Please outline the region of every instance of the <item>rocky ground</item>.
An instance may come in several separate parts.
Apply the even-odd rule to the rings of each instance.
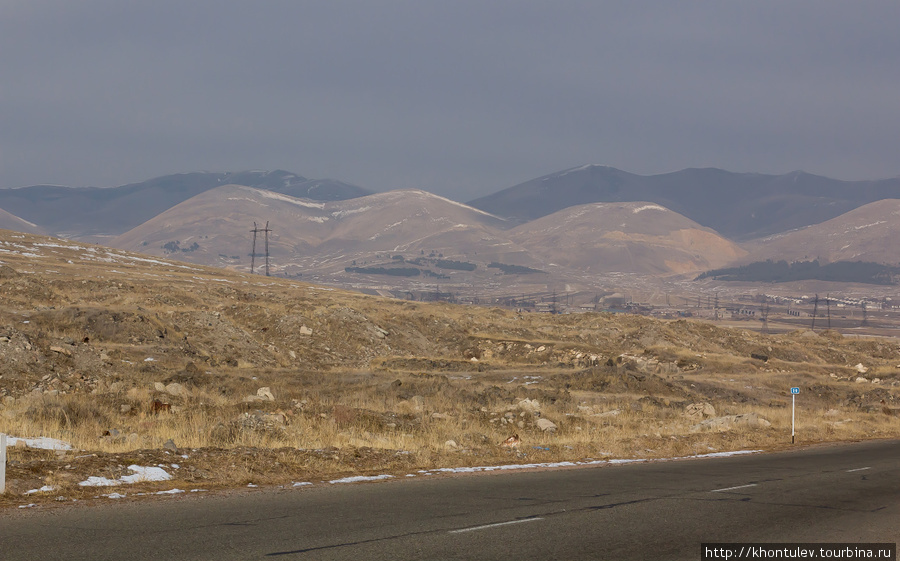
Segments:
[[[539,315],[498,309],[390,300],[279,279],[245,275],[39,236],[0,231],[0,431],[16,437],[54,437],[72,444],[72,451],[50,451],[12,446],[7,470],[8,490],[0,504],[69,502],[123,492],[124,486],[101,488],[78,485],[92,476],[115,480],[135,474],[128,466],[161,467],[172,479],[132,484],[126,494],[313,482],[356,475],[403,474],[442,467],[615,458],[668,457],[742,448],[771,448],[784,445],[790,424],[789,386],[801,387],[800,433],[804,442],[898,436],[900,425],[900,345],[893,339],[848,339],[835,332],[800,331],[772,336],[686,320],[668,321],[609,314]],[[517,434],[518,446],[502,445]]]

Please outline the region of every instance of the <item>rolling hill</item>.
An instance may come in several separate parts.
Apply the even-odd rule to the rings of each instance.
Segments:
[[[46,233],[42,228],[8,212],[0,208],[0,229],[4,229],[33,234],[42,234]]]
[[[557,276],[574,272],[621,272],[652,275],[695,272],[724,265],[744,255],[740,247],[681,215],[651,203],[611,203],[576,206],[510,229],[507,222],[484,212],[422,191],[408,190],[381,193],[345,201],[317,202],[241,186],[224,186],[204,193],[176,206],[110,242],[116,247],[172,257],[195,263],[249,270],[252,224],[270,224],[269,250],[277,271],[335,273],[348,267],[397,266],[422,258],[438,258],[476,265],[485,274],[489,264],[517,265],[540,270],[551,268]],[[258,235],[256,264],[262,261],[264,237]]]
[[[540,258],[559,265],[588,272],[619,272],[649,274],[687,273],[721,266],[743,256],[746,252],[732,242],[723,238],[715,232],[657,204],[642,202],[596,203],[571,207],[521,225],[510,231],[510,237],[517,243]]]
[[[872,181],[845,182],[801,172],[778,175],[750,173],[735,173],[713,168],[689,169],[659,175],[641,176],[606,166],[587,165],[540,177],[469,202],[471,206],[520,222],[532,220],[571,206],[596,202],[649,201],[666,207],[735,240],[748,240],[825,221],[865,204],[886,198],[900,198],[900,178]]]
[[[371,191],[334,180],[311,180],[289,172],[278,170],[272,172],[256,171],[220,173],[200,172],[168,175],[142,182],[112,188],[72,187],[42,185],[13,189],[0,189],[0,207],[42,227],[45,231],[77,239],[101,239],[126,232],[177,204],[205,191],[227,184],[239,184],[317,200],[339,200],[366,195]]]
[[[825,263],[840,261],[863,261],[895,265],[900,263],[900,245],[896,241],[900,235],[900,199],[887,199],[865,205],[830,220],[801,229],[764,238],[747,245],[750,252],[741,262],[763,261],[768,259],[792,261],[815,260]]]
[[[513,244],[503,232],[506,226],[504,220],[484,212],[423,191],[407,190],[375,194],[343,201],[318,202],[236,185],[228,185],[208,191],[176,206],[113,240],[112,246],[159,255],[170,254],[185,261],[249,270],[253,221],[261,227],[267,222],[273,230],[269,237],[270,254],[281,270],[334,271],[395,255],[410,257],[432,255],[444,258],[465,258],[470,255],[528,266],[534,262],[525,251]],[[262,256],[264,239],[261,234],[258,238],[257,255]]]

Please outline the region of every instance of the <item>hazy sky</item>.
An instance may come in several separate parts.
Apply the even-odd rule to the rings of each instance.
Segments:
[[[548,173],[588,163],[606,164],[643,175],[701,166],[772,173],[802,170],[848,180],[900,176],[900,2],[807,0],[685,1],[452,1],[156,0],[0,0],[0,188],[45,183],[107,187],[176,172],[201,170],[286,169],[308,177],[332,177],[377,190],[416,187],[464,201]]]

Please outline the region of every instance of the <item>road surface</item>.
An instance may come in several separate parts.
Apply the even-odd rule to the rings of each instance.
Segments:
[[[562,470],[468,476],[400,478],[380,483],[332,485],[231,495],[0,514],[0,558],[4,560],[243,560],[340,560],[473,559],[558,560],[699,559],[701,542],[897,542],[900,537],[900,441],[878,441],[779,453]]]

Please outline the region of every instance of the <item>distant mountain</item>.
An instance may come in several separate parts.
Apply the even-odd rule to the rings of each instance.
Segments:
[[[261,228],[268,222],[272,232],[269,237],[270,253],[281,270],[340,272],[347,266],[360,266],[377,258],[390,260],[395,255],[411,258],[431,255],[465,260],[469,256],[528,266],[535,263],[524,250],[516,246],[502,233],[506,226],[504,220],[474,208],[422,191],[414,190],[394,191],[341,201],[316,202],[243,186],[229,185],[207,191],[172,208],[111,241],[110,245],[158,255],[169,255],[191,262],[242,269],[250,269],[251,227],[254,221]],[[262,255],[264,239],[262,233],[258,237],[257,254]]]
[[[822,222],[865,204],[887,198],[900,198],[900,178],[872,181],[844,182],[800,172],[778,175],[735,173],[713,168],[689,169],[660,175],[640,176],[606,166],[588,165],[540,177],[469,202],[471,206],[520,222],[532,220],[571,206],[596,202],[623,202],[641,200],[660,204],[732,239],[747,240]]]
[[[511,229],[506,221],[483,211],[419,190],[390,191],[344,201],[317,202],[252,188],[232,185],[209,190],[178,205],[109,242],[113,246],[202,264],[249,270],[253,221],[261,228],[269,222],[269,251],[279,273],[341,274],[348,267],[364,270],[414,266],[450,269],[458,279],[470,273],[485,279],[533,270],[559,275],[618,272],[654,275],[693,273],[729,264],[746,252],[713,231],[654,203],[606,203],[575,206]],[[262,261],[264,237],[257,235],[257,267]]]
[[[272,172],[248,171],[229,173],[196,172],[164,176],[146,181],[113,188],[77,188],[41,185],[15,189],[0,189],[0,207],[42,227],[49,232],[67,237],[80,238],[121,234],[174,206],[202,192],[228,184],[238,184],[321,201],[340,200],[367,195],[372,191],[333,180],[311,180],[289,172],[278,170]]]
[[[863,261],[894,265],[900,264],[900,219],[900,200],[887,199],[865,205],[830,220],[801,229],[756,240],[746,246],[751,252],[740,261],[743,263],[768,260],[804,261],[819,260],[822,264],[840,261]]]
[[[594,273],[619,272],[647,274],[684,273],[705,270],[727,264],[746,254],[739,246],[716,233],[679,214],[654,203],[638,202],[621,203],[596,203],[570,207],[519,226],[509,232],[511,239],[539,258],[566,267]]]
[[[0,208],[0,229],[10,230],[34,234],[43,234],[46,232],[43,229],[36,225],[10,213]]]

